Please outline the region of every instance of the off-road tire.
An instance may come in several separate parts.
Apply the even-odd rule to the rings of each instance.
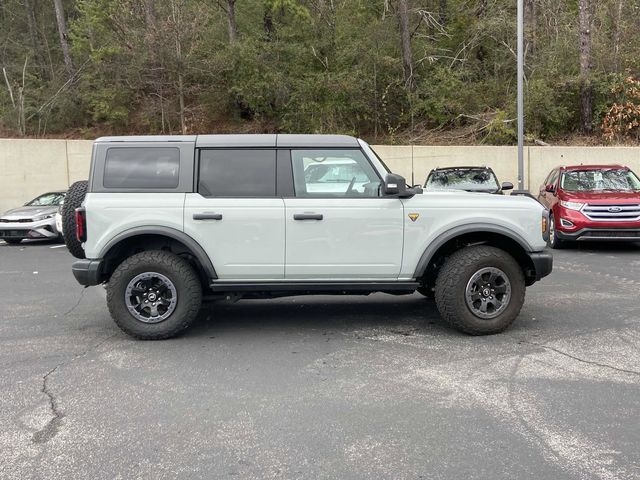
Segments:
[[[71,185],[65,197],[61,212],[63,228],[63,235],[64,241],[70,253],[75,257],[81,259],[85,259],[85,253],[81,243],[76,236],[76,227],[75,210],[82,205],[87,191],[88,181],[78,181]]]
[[[510,326],[519,314],[525,299],[525,281],[524,274],[520,266],[512,256],[500,249],[488,246],[474,246],[461,249],[450,256],[441,269],[436,280],[435,297],[437,307],[442,317],[455,328],[470,335],[486,335],[500,333]],[[491,319],[484,319],[475,315],[468,306],[465,297],[467,285],[475,273],[486,267],[492,267],[500,269],[507,277],[511,285],[511,298],[505,310],[496,317]]]
[[[186,260],[172,253],[164,251],[152,250],[133,255],[120,264],[113,273],[107,285],[107,304],[111,315],[115,322],[125,333],[142,340],[158,340],[173,337],[190,326],[196,318],[202,304],[202,287],[196,271]],[[162,274],[171,280],[176,289],[177,295],[177,302],[176,307],[169,317],[158,323],[146,323],[135,318],[128,310],[125,301],[125,292],[128,284],[135,276],[147,272],[154,272]]]
[[[557,229],[555,223],[555,219],[553,214],[551,214],[549,220],[549,228],[554,230],[552,235],[551,230],[550,233],[548,243],[549,247],[556,249],[562,249],[567,246],[567,242],[559,238],[557,234]]]
[[[5,238],[4,240],[7,244],[12,245],[16,245],[20,243],[21,243],[22,239],[18,238]]]

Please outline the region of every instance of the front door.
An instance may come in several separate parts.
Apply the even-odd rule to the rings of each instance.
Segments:
[[[306,149],[291,151],[295,193],[294,197],[284,199],[286,232],[285,278],[293,280],[325,280],[356,281],[385,279],[396,280],[401,268],[403,237],[403,206],[399,198],[380,197],[382,180],[360,149]]]
[[[283,198],[276,198],[276,151],[272,149],[209,149],[200,151],[197,192],[186,194],[184,213],[184,230],[202,246],[210,257],[220,280],[253,280],[282,279],[284,275],[285,230]]]

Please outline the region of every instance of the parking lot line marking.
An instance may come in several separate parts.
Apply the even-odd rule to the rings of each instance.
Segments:
[[[67,246],[64,244],[62,245],[57,245],[49,247],[49,248],[53,249],[65,247]]]

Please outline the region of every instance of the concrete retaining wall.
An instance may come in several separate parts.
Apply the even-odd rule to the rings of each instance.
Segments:
[[[92,141],[71,140],[0,139],[0,212],[20,205],[44,192],[68,187],[72,182],[88,178]],[[396,146],[381,145],[373,147],[392,170],[406,177],[410,184],[423,184],[430,169],[439,166],[484,165],[492,167],[501,181],[510,181],[517,185],[517,151],[515,147],[471,146]],[[640,147],[525,147],[525,186],[535,194],[548,173],[553,167],[563,164],[600,164],[619,163],[630,167],[640,174]]]

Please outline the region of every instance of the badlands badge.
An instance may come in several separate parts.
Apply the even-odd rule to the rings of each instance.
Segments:
[[[419,216],[419,213],[409,213],[408,216],[414,223],[418,218]]]

